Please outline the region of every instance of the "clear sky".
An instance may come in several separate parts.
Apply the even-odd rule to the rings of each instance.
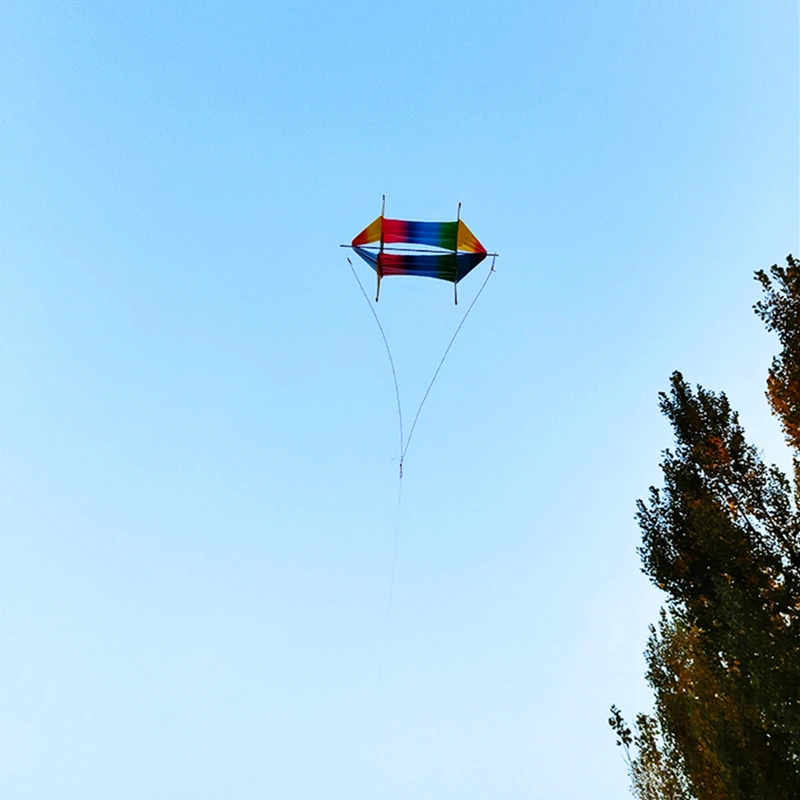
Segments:
[[[455,2],[51,2],[6,0],[0,20],[0,421],[0,786],[4,800],[190,798],[517,800],[530,797],[603,800],[627,796],[627,776],[605,718],[612,702],[631,715],[649,706],[642,651],[661,598],[639,571],[634,504],[658,478],[659,453],[671,440],[656,403],[672,369],[728,395],[768,460],[787,460],[762,392],[774,344],[750,309],[760,294],[751,273],[798,252],[798,9],[795,1]],[[484,244],[502,254],[425,407],[406,460],[392,606],[387,609],[397,509],[397,419],[392,378],[379,334],[339,247],[379,214],[382,193],[391,217],[439,220],[461,215]],[[449,284],[423,279],[386,279],[378,308],[394,353],[407,421],[487,266],[483,265],[461,283],[458,309]]]

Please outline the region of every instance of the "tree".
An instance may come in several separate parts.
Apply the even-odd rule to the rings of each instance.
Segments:
[[[754,306],[756,312],[765,323],[768,330],[777,333],[782,347],[781,353],[774,358],[769,371],[767,396],[773,411],[780,419],[787,440],[795,455],[795,492],[797,492],[798,461],[797,455],[800,451],[800,262],[790,255],[787,259],[787,267],[771,266],[771,277],[761,269],[756,274],[756,279],[762,284],[766,297]]]
[[[771,277],[762,271],[755,273],[766,295],[755,307],[769,330],[777,332],[783,349],[770,368],[767,396],[795,454],[794,486],[776,466],[767,466],[746,436],[725,395],[690,387],[679,372],[672,374],[670,392],[660,394],[660,407],[673,426],[676,447],[663,453],[664,488],[651,488],[647,502],[639,501],[637,518],[644,537],[640,552],[644,571],[668,596],[658,627],[652,627],[647,650],[647,679],[655,694],[655,715],[637,717],[634,758],[628,761],[634,794],[643,799],[696,797],[700,800],[780,800],[800,797],[800,514],[798,510],[800,475],[800,263],[789,256],[787,268],[772,266]],[[612,710],[612,723],[623,746],[624,720]]]

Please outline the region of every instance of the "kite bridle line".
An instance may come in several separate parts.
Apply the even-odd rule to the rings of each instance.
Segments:
[[[402,411],[398,384],[395,366],[387,338],[381,323],[375,310],[359,278],[350,258],[348,256],[347,260],[353,274],[358,284],[362,294],[375,320],[381,334],[390,363],[394,384],[398,413],[399,425],[400,447],[399,453],[403,454],[404,441]],[[400,477],[402,480],[402,459],[401,457],[400,470]],[[378,278],[378,288],[380,281],[380,275]]]
[[[492,260],[490,268],[481,286],[466,311],[449,342],[418,407],[407,440],[404,436],[403,427],[402,409],[396,370],[387,337],[379,318],[361,282],[350,258],[346,258],[364,298],[378,326],[389,359],[395,390],[398,414],[400,442],[399,469],[399,477],[402,483],[404,460],[408,451],[413,434],[425,403],[451,349],[460,331],[495,270],[495,263],[498,253],[491,253]],[[340,245],[345,248],[350,245]]]
[[[423,407],[438,375],[454,342],[471,311],[487,284],[491,276],[495,271],[495,261],[498,254],[492,254],[492,261],[490,269],[479,290],[471,302],[448,344],[446,349],[420,403],[413,421],[410,431],[400,458],[400,471],[402,477],[402,465],[410,444],[415,428]]]

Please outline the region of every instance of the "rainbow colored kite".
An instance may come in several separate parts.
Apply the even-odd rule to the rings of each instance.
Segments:
[[[456,221],[428,222],[388,219],[384,217],[385,197],[382,213],[352,240],[351,245],[355,252],[374,269],[377,275],[376,302],[379,296],[381,278],[386,276],[411,275],[430,277],[452,282],[454,286],[489,255],[484,247],[460,218],[460,202]]]

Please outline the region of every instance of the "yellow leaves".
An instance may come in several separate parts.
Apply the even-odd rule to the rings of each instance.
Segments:
[[[706,470],[715,470],[725,466],[729,466],[731,461],[730,454],[725,443],[721,437],[713,436],[708,438],[698,446],[699,451],[699,461]]]

